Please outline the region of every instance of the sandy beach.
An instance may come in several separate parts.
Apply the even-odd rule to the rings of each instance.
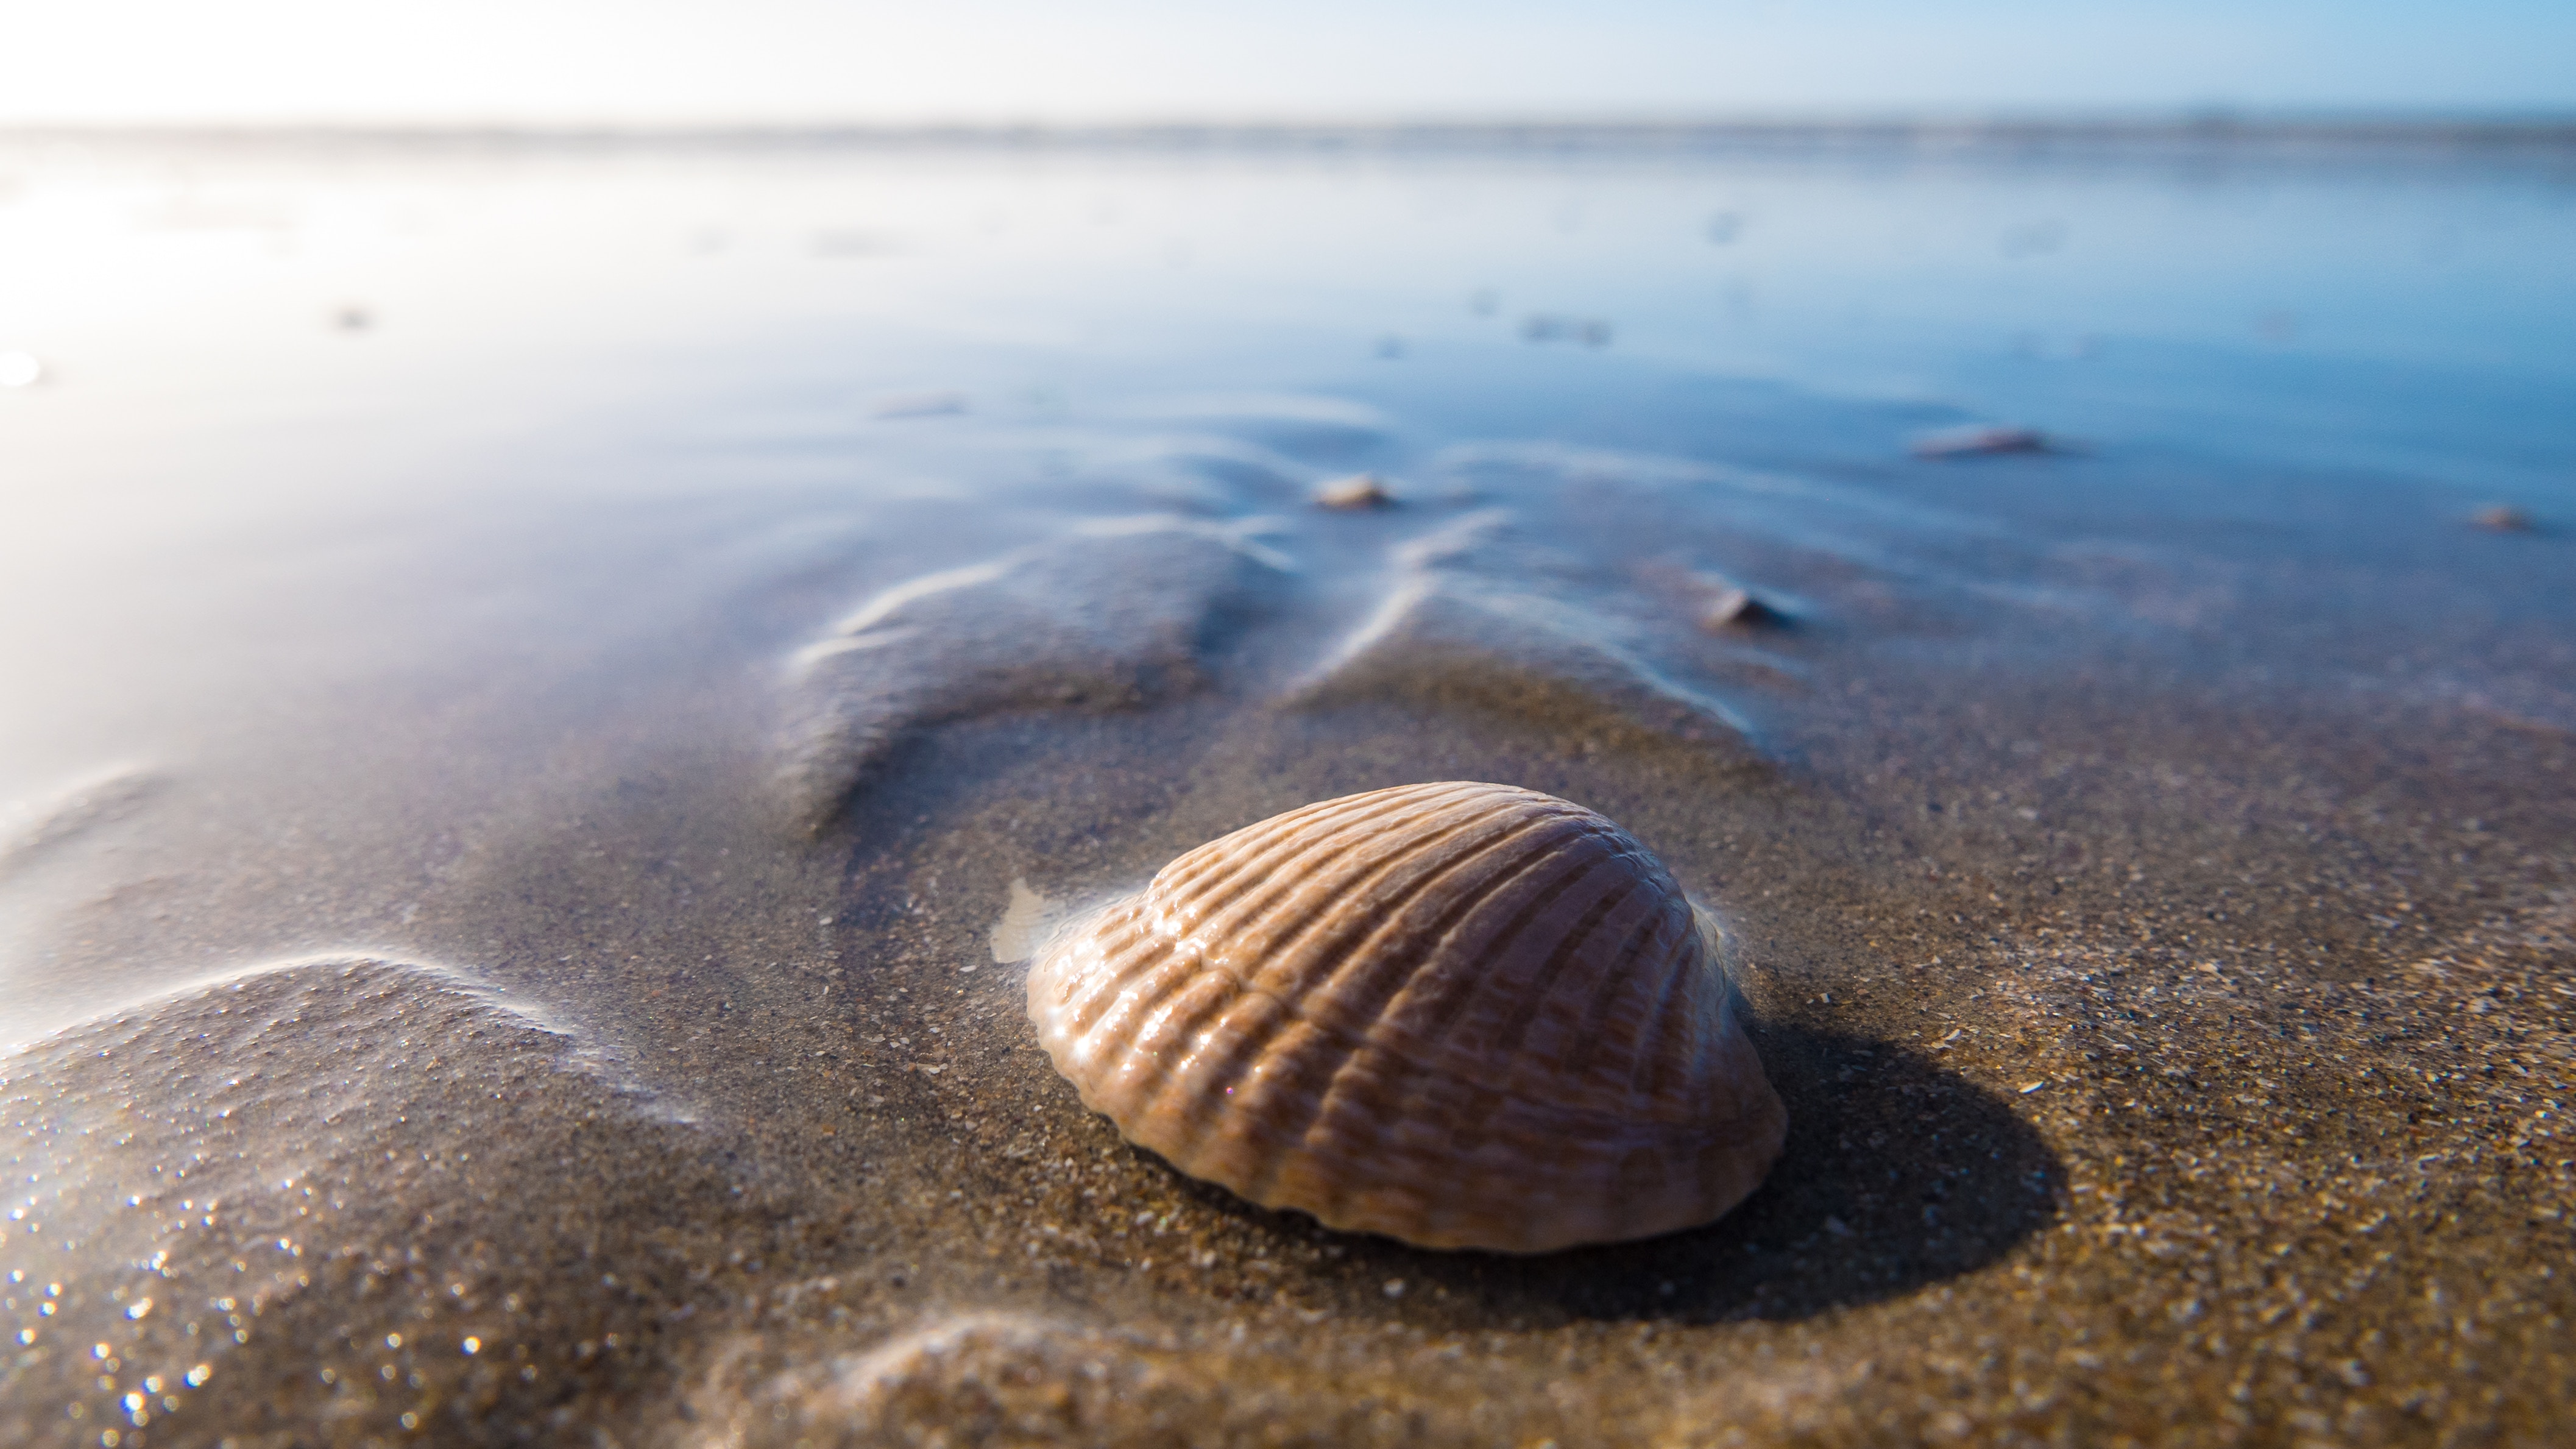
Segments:
[[[264,155],[66,162],[19,150],[30,236],[197,299],[158,332],[58,326],[45,384],[0,396],[13,456],[7,759],[0,777],[0,1157],[0,1439],[33,1445],[1628,1444],[2545,1445],[2576,1395],[2576,1145],[2566,1121],[2576,989],[2576,498],[2561,346],[2576,309],[2563,283],[2495,301],[2567,236],[2565,169],[2232,161],[2193,191],[2163,165],[1690,157],[1357,159],[828,153],[796,160]],[[1121,1141],[1037,1050],[1022,983],[1043,932],[1201,843],[1296,805],[1387,785],[1462,778],[1545,790],[1617,820],[1716,918],[1790,1137],[1765,1187],[1715,1224],[1655,1239],[1530,1256],[1429,1252],[1249,1206]],[[2413,241],[2354,225],[2438,185],[2505,239],[2452,315],[2356,322]],[[1919,306],[1838,288],[1878,266],[1859,237],[1911,226],[1965,237]],[[2001,420],[2062,444],[1989,456],[1917,458],[1913,438]],[[2139,322],[2225,267],[2250,297],[2200,332]],[[2063,216],[2067,267],[2036,274],[1997,235]],[[1318,508],[1316,490],[1368,471],[1388,507]],[[2188,234],[2211,252],[2139,281],[2135,259]],[[2269,307],[2333,339],[2300,351],[2262,330]],[[174,194],[214,223],[129,227]],[[526,245],[499,282],[463,288],[466,264]],[[1554,315],[1615,321],[1600,340],[1523,324]],[[2527,510],[2528,532],[2473,525],[2491,503]],[[1733,587],[1767,615],[1709,623]],[[370,309],[354,338],[322,299]],[[1720,248],[1706,212],[1751,218]]]

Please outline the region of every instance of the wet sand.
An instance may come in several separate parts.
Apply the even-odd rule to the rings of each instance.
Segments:
[[[23,921],[17,1007],[42,1028],[0,1062],[11,1195],[0,1241],[0,1440],[59,1445],[475,1443],[2547,1444],[2576,1392],[2569,1011],[2576,1006],[2576,715],[2567,711],[2565,536],[2478,533],[2426,488],[2128,454],[1911,463],[1879,404],[1835,414],[1889,441],[1788,466],[1724,422],[1824,406],[1689,378],[1641,394],[1645,365],[1584,390],[1504,372],[1468,427],[1449,383],[1087,412],[1029,439],[983,419],[865,466],[988,480],[895,529],[700,544],[713,584],[667,539],[609,551],[680,604],[585,655],[479,644],[440,666],[492,671],[481,690],[369,684],[342,707],[257,713],[272,744],[164,752],[30,793],[0,858]],[[1016,900],[1095,901],[1198,843],[1296,804],[1383,785],[1461,777],[1549,790],[1616,818],[1718,915],[1791,1136],[1767,1185],[1717,1224],[1654,1240],[1523,1258],[1421,1251],[1249,1207],[1120,1142],[1039,1053],[993,931]],[[1306,506],[1313,484],[1365,463],[1397,479],[1397,507],[1347,516]],[[1735,580],[1780,603],[1785,627],[1703,629],[1705,594]],[[851,639],[885,669],[812,668]]]
[[[587,920],[571,970],[614,980],[638,1012],[604,1061],[431,968],[294,966],[82,1027],[12,1062],[8,1100],[35,1221],[13,1225],[13,1308],[26,1329],[7,1400],[29,1442],[91,1442],[98,1425],[159,1426],[178,1442],[360,1442],[404,1431],[489,1440],[602,1428],[619,1442],[978,1441],[1862,1442],[1947,1437],[2226,1442],[2245,1436],[2543,1443],[2570,1369],[2565,1276],[2566,887],[2524,834],[2566,825],[2495,788],[2474,833],[2458,817],[2471,780],[2423,793],[2317,759],[2303,798],[2190,761],[2184,720],[2095,720],[2060,702],[2044,718],[2096,728],[2008,773],[1958,761],[1908,808],[1710,771],[1690,758],[1615,759],[1502,725],[1464,726],[1426,752],[1408,718],[1104,727],[1162,744],[1214,739],[1182,769],[1102,768],[1082,783],[1158,807],[1128,816],[1050,804],[1028,723],[960,729],[851,820],[848,842],[776,857],[837,914],[819,930],[654,906],[676,888],[670,804],[593,821],[585,865],[496,858],[457,908],[498,960]],[[1082,1111],[1028,1039],[1015,976],[984,949],[1004,875],[1062,888],[1144,870],[1169,850],[1284,802],[1437,770],[1456,757],[1606,807],[1730,910],[1764,1058],[1793,1112],[1789,1152],[1757,1198],[1716,1226],[1655,1241],[1521,1259],[1420,1252],[1252,1209],[1178,1176]],[[2566,744],[2505,732],[2453,746],[2528,779],[2564,778]],[[2063,783],[2109,752],[2146,788],[2106,799]],[[2106,804],[2157,847],[2102,852]]]

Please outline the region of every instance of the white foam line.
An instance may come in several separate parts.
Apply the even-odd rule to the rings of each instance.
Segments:
[[[512,999],[495,985],[464,969],[445,963],[415,959],[401,952],[379,948],[357,947],[273,958],[220,969],[163,986],[88,1013],[75,1020],[32,1037],[11,1042],[0,1048],[0,1054],[15,1054],[84,1027],[283,972],[315,967],[350,967],[377,966],[420,975],[519,1019],[531,1028],[570,1041],[579,1041],[580,1033],[540,1008]]]
[[[1294,700],[1327,687],[1334,677],[1392,633],[1435,587],[1433,579],[1418,574],[1402,579],[1367,620],[1330,651],[1326,658],[1297,681],[1287,693]]]
[[[1023,549],[980,563],[940,571],[888,587],[863,604],[860,609],[834,626],[835,634],[854,635],[873,627],[904,605],[926,597],[997,580],[1018,564],[1031,551]]]

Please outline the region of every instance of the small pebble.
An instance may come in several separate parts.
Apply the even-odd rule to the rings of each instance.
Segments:
[[[1406,1291],[1407,1285],[1403,1279],[1390,1279],[1383,1284],[1382,1291],[1385,1296],[1390,1299],[1401,1298]]]
[[[1343,511],[1356,511],[1392,507],[1396,500],[1376,475],[1360,473],[1319,484],[1314,493],[1314,501],[1319,507]]]
[[[1918,437],[1911,446],[1914,455],[1921,458],[1940,459],[2055,451],[2055,446],[2048,436],[2033,428],[2012,426],[1973,425],[1939,431]]]
[[[1784,615],[1742,588],[1730,586],[1720,590],[1711,597],[1699,616],[1700,627],[1712,633],[1732,627],[1756,627],[1786,623]]]

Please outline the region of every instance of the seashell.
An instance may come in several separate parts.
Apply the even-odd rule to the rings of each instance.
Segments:
[[[1334,1229],[1382,1234],[1421,1246],[1527,1252],[1659,1234],[1713,1220],[1753,1191],[1781,1150],[1787,1116],[1740,1024],[1706,927],[1663,865],[1602,815],[1539,792],[1492,784],[1449,782],[1385,789],[1304,806],[1182,854],[1140,891],[1081,922],[1043,951],[1029,978],[1029,1010],[1041,1043],[1090,1107],[1178,1168],[1268,1207],[1301,1209]]]
[[[1372,474],[1360,473],[1322,483],[1316,487],[1313,497],[1319,507],[1338,511],[1361,511],[1391,507],[1397,501],[1381,479]]]

